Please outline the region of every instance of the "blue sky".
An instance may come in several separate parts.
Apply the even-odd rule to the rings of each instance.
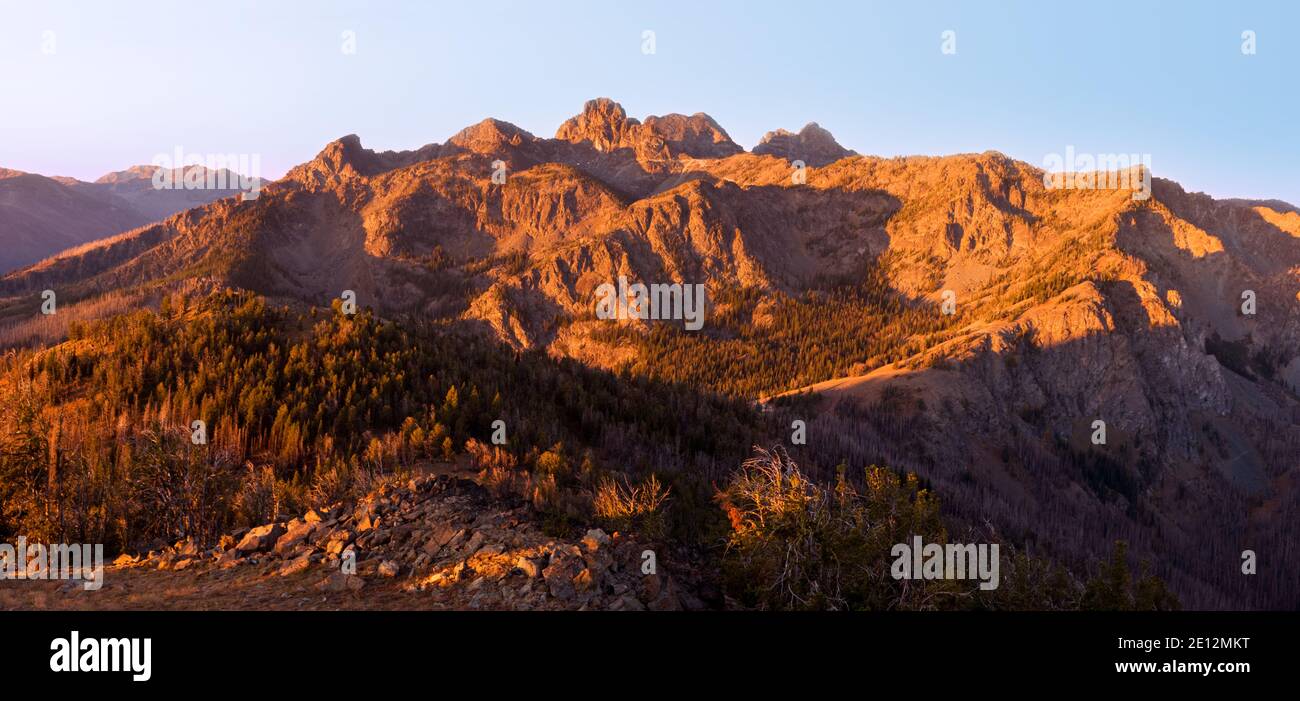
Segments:
[[[222,2],[43,2],[0,0],[0,166],[87,179],[182,148],[189,153],[258,153],[264,176],[275,177],[343,134],[357,133],[370,148],[403,149],[439,141],[486,116],[495,116],[547,137],[588,98],[608,95],[634,115],[708,112],[748,149],[769,129],[818,121],[846,146],[870,155],[935,154],[996,150],[1041,166],[1047,153],[1150,153],[1155,174],[1218,196],[1276,197],[1300,204],[1300,90],[1300,2],[942,2],[584,1],[366,2],[228,1]],[[1256,32],[1257,54],[1242,54],[1242,31]],[[956,31],[956,54],[940,52],[944,31]],[[356,32],[356,54],[341,51],[345,31]],[[655,32],[655,54],[641,52],[646,29]]]

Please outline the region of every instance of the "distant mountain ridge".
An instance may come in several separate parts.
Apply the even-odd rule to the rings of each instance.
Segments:
[[[215,183],[235,183],[235,187],[218,189],[155,188],[153,180],[158,166],[135,166],[107,174],[92,183],[65,177],[48,177],[0,167],[0,240],[4,245],[0,251],[0,270],[7,271],[36,262],[57,252],[166,218],[172,214],[240,193],[238,175],[229,171],[213,172]],[[208,169],[202,168],[202,177],[207,179]]]

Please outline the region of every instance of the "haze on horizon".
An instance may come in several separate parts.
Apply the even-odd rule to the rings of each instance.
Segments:
[[[849,149],[878,156],[997,151],[1041,167],[1048,153],[1149,154],[1155,174],[1218,197],[1276,198],[1300,204],[1300,144],[1292,125],[1300,100],[1290,86],[1300,56],[1288,29],[1300,25],[1300,7],[1281,2],[1136,7],[1115,1],[1074,8],[1015,2],[990,6],[938,1],[901,9],[884,3],[666,2],[611,11],[599,2],[572,0],[565,11],[526,2],[463,3],[231,2],[218,7],[152,2],[124,6],[83,2],[43,5],[0,0],[0,85],[6,104],[0,115],[0,167],[89,180],[172,152],[257,154],[263,177],[277,177],[339,136],[356,132],[369,149],[408,149],[446,138],[487,116],[498,117],[547,138],[590,97],[608,96],[622,103],[631,115],[707,112],[747,149],[773,128],[795,129],[816,120]],[[1242,53],[1245,31],[1255,32],[1256,54]],[[955,54],[941,51],[948,30],[955,32]],[[654,32],[654,52],[646,53],[646,31]],[[355,36],[355,54],[343,48]]]

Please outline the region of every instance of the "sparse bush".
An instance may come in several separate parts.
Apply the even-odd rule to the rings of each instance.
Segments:
[[[625,476],[621,482],[611,477],[605,477],[598,484],[593,501],[593,508],[596,516],[610,530],[633,531],[652,539],[660,539],[668,534],[668,525],[665,505],[669,498],[669,490],[658,479],[656,475],[652,474],[639,484],[633,485]]]
[[[310,501],[308,496],[309,486],[302,481],[300,475],[296,474],[289,480],[277,479],[275,483],[275,500],[278,506],[277,518],[282,515],[299,515],[305,512],[310,505]]]
[[[241,522],[246,526],[255,526],[273,520],[279,512],[280,508],[273,469],[269,466],[256,467],[248,461],[242,484],[235,501],[236,512]]]
[[[203,543],[212,542],[226,525],[227,510],[237,486],[236,462],[232,453],[224,448],[198,449],[191,443],[189,432],[183,427],[152,426],[140,432],[133,440],[127,486],[130,492],[136,536],[170,542],[190,536]]]
[[[310,505],[317,508],[327,507],[347,499],[356,493],[354,476],[360,470],[355,470],[344,459],[332,457],[318,463],[314,471],[307,498]]]
[[[723,567],[729,590],[746,604],[765,609],[843,609],[938,608],[970,593],[952,581],[896,581],[890,577],[891,548],[920,534],[927,542],[946,542],[946,534],[939,520],[938,504],[913,475],[903,478],[887,469],[872,466],[864,472],[865,492],[860,492],[850,484],[842,469],[833,492],[807,479],[782,448],[758,449],[718,497],[732,525]]]
[[[571,469],[568,461],[563,454],[563,445],[557,444],[539,456],[535,465],[539,473],[552,476],[558,479],[564,479],[570,476]]]
[[[552,475],[535,476],[532,481],[533,488],[532,499],[533,506],[543,517],[543,526],[546,531],[555,535],[567,535],[575,525],[584,522],[593,509],[589,493],[562,487]]]

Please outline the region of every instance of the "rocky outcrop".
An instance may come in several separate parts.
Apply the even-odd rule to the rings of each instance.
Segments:
[[[648,117],[644,124],[633,118],[629,118],[621,105],[607,98],[601,98],[585,103],[583,112],[560,125],[555,139],[576,143],[588,143],[599,152],[610,152],[622,149],[631,149],[639,161],[651,161],[673,159],[680,155],[698,158],[723,158],[743,151],[711,117],[702,113],[689,116],[678,114]]]
[[[496,501],[477,482],[446,476],[414,478],[403,484],[388,484],[357,503],[310,511],[298,518],[259,526],[204,551],[189,540],[143,557],[122,556],[115,567],[191,571],[201,577],[205,572],[244,571],[269,582],[306,580],[318,593],[349,598],[362,607],[368,593],[391,581],[400,591],[425,597],[429,608],[539,610],[553,609],[662,610],[699,609],[711,606],[692,592],[693,571],[671,552],[631,535],[592,528],[573,540],[547,536],[541,531],[530,508]]]
[[[767,132],[752,152],[757,155],[771,155],[791,161],[801,161],[810,166],[823,166],[856,154],[855,152],[844,148],[836,141],[832,134],[813,122],[806,124],[797,134],[783,129]]]
[[[356,134],[349,134],[329,143],[310,161],[295,167],[286,174],[281,182],[294,183],[316,190],[335,188],[351,179],[372,176],[448,154],[449,148],[438,144],[430,144],[413,151],[394,151],[378,152],[364,147]]]
[[[640,125],[636,119],[629,118],[621,105],[607,98],[600,98],[586,102],[582,112],[566,121],[558,128],[554,138],[575,143],[590,143],[597,151],[608,152],[620,148],[634,148]]]
[[[647,117],[644,124],[646,144],[640,151],[662,158],[671,158],[682,155],[698,158],[723,158],[743,152],[743,148],[734,142],[723,128],[707,114],[697,113],[690,116],[675,114]]]

